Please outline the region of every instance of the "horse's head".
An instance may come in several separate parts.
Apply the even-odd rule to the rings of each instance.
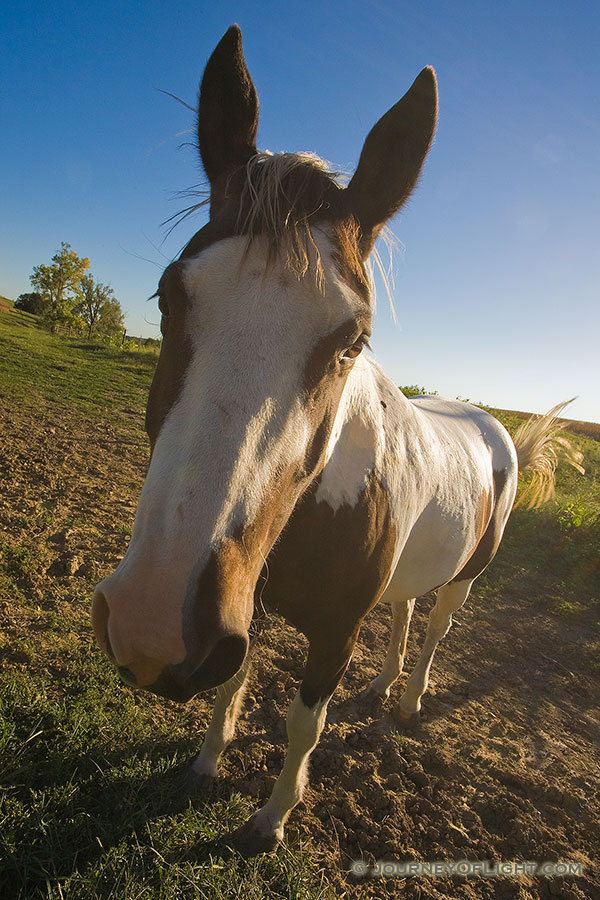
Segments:
[[[355,175],[344,190],[316,158],[294,154],[275,156],[257,153],[258,100],[244,61],[239,30],[235,25],[226,33],[208,63],[201,86],[198,129],[200,154],[211,188],[210,220],[162,275],[158,291],[163,343],[149,398],[146,423],[153,451],[128,550],[117,570],[96,588],[92,617],[97,637],[126,680],[178,701],[233,677],[246,655],[254,592],[263,563],[305,489],[324,467],[339,402],[371,331],[371,305],[365,263],[380,228],[402,205],[414,187],[433,135],[437,108],[435,73],[424,69],[406,95],[377,124],[367,138]]]

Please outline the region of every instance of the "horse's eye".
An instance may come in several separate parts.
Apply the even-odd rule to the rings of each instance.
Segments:
[[[353,360],[359,356],[365,346],[369,347],[368,337],[365,333],[357,339],[353,345],[345,350],[340,359],[341,362]]]
[[[169,313],[169,308],[167,302],[163,296],[159,295],[158,300],[158,307],[160,312],[163,317],[168,317]]]

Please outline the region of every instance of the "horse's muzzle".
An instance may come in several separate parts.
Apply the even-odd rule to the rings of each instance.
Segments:
[[[249,641],[247,635],[231,634],[220,639],[200,665],[188,675],[189,665],[188,661],[172,666],[166,666],[153,684],[147,685],[143,688],[158,695],[177,702],[185,703],[198,693],[219,686],[234,676],[241,667],[247,653]]]
[[[139,632],[130,627],[125,629],[123,619],[115,622],[102,589],[98,587],[95,592],[92,609],[93,626],[98,643],[114,664],[123,681],[131,686],[146,690],[177,702],[187,702],[196,694],[224,683],[234,676],[241,666],[248,650],[249,640],[247,632],[242,625],[225,627],[214,623],[186,645],[185,657],[176,662],[169,662],[167,652],[160,657],[155,651],[156,635],[152,634],[152,641],[142,639]]]

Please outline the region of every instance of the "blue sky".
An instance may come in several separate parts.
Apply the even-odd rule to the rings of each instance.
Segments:
[[[0,21],[2,82],[0,159],[3,176],[0,258],[0,294],[11,297],[28,290],[32,266],[48,261],[64,240],[91,260],[93,276],[111,285],[127,314],[126,325],[131,334],[157,335],[158,313],[147,301],[162,270],[205,219],[184,223],[167,239],[161,223],[187,202],[175,194],[203,180],[194,147],[193,114],[158,90],[170,91],[193,105],[205,61],[228,26],[236,21],[242,26],[246,58],[261,99],[260,148],[273,150],[311,150],[351,173],[371,125],[404,93],[424,64],[437,68],[441,122],[418,190],[392,226],[404,249],[396,253],[394,298],[399,324],[393,325],[381,290],[373,344],[377,358],[399,384],[413,384],[493,405],[541,411],[577,393],[571,416],[600,421],[600,62],[600,7],[594,2],[372,2],[188,2],[17,3],[8,5]]]

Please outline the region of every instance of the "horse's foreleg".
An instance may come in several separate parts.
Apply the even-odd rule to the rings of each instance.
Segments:
[[[266,804],[257,812],[233,835],[233,844],[245,855],[250,856],[273,849],[283,837],[285,823],[295,805],[300,801],[306,783],[309,757],[317,743],[325,723],[327,706],[332,694],[347,668],[358,633],[358,631],[347,640],[332,647],[325,642],[311,643],[307,664],[302,684],[290,706],[287,717],[288,748],[283,767]]]
[[[248,653],[240,670],[228,681],[217,688],[217,694],[212,716],[199,753],[192,765],[192,770],[200,790],[208,791],[212,786],[218,775],[218,761],[224,749],[234,736],[236,724],[243,702],[247,680],[250,653]]]
[[[415,599],[391,601],[392,613],[392,630],[387,654],[380,674],[372,680],[367,689],[367,695],[371,694],[388,700],[391,685],[396,681],[402,671],[406,651],[409,627],[415,603]]]
[[[468,595],[473,581],[463,581],[445,585],[438,590],[437,600],[430,614],[424,644],[415,667],[409,678],[405,689],[393,714],[397,721],[406,726],[414,725],[418,720],[422,696],[427,688],[432,660],[439,641],[446,635],[452,623],[452,614],[462,607]]]

